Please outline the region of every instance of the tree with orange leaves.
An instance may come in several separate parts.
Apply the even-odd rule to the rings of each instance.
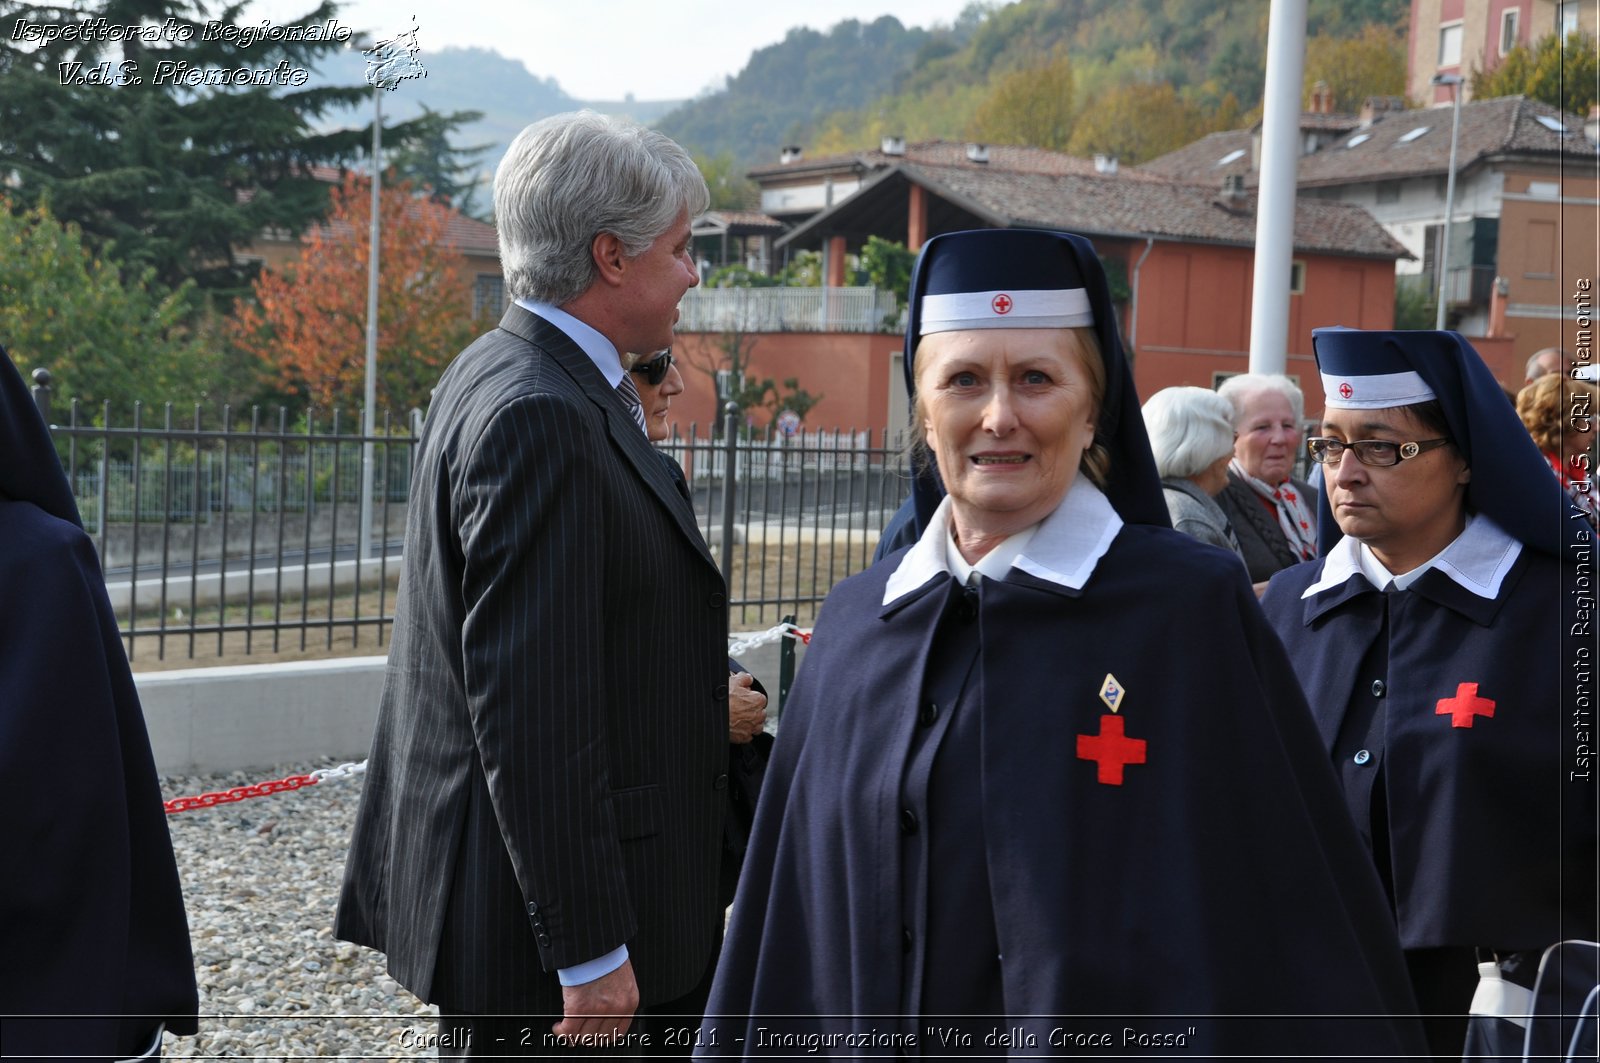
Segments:
[[[349,173],[330,197],[330,210],[323,222],[304,235],[300,259],[279,269],[264,269],[254,285],[254,303],[241,303],[230,326],[239,349],[259,359],[276,385],[324,407],[360,405],[364,388],[371,194],[369,178]],[[380,189],[380,257],[377,407],[398,410],[423,406],[444,365],[466,344],[476,329],[455,268],[460,258],[444,241],[450,211],[401,183]]]

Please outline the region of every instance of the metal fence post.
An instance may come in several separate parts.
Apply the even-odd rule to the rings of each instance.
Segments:
[[[52,377],[47,369],[40,367],[33,370],[31,375],[35,383],[31,389],[32,397],[39,412],[47,425],[52,424],[51,413],[51,383]]]
[[[730,400],[724,407],[724,448],[725,464],[723,482],[721,565],[724,580],[731,590],[734,537],[735,497],[739,406]]]

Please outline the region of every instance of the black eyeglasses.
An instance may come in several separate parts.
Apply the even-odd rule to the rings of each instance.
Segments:
[[[657,386],[661,384],[673,362],[671,347],[664,349],[648,360],[635,364],[630,371],[634,373],[643,375],[650,386]]]
[[[1399,443],[1372,439],[1348,442],[1326,437],[1309,437],[1305,444],[1312,461],[1321,464],[1338,464],[1346,450],[1352,451],[1361,463],[1371,466],[1393,466],[1402,461],[1452,442],[1447,438]]]

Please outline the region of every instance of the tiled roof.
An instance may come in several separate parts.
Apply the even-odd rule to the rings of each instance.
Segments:
[[[763,166],[750,170],[748,176],[756,180],[790,175],[841,170],[858,163],[871,170],[884,170],[904,163],[951,166],[978,171],[1000,171],[1057,174],[1095,174],[1097,170],[1094,160],[1034,147],[1003,145],[986,145],[989,162],[981,163],[971,161],[967,156],[968,142],[930,140],[907,144],[904,155],[889,155],[877,149],[799,159],[794,163]]]
[[[1139,239],[1152,236],[1249,247],[1256,243],[1255,195],[1249,192],[1231,203],[1212,187],[1125,178],[1121,175],[1055,175],[1004,173],[975,173],[968,168],[919,166],[900,167],[906,176],[984,216],[997,225],[1053,228],[1087,234]],[[1298,250],[1391,259],[1412,257],[1367,211],[1357,205],[1303,198],[1297,202],[1294,247]]]
[[[741,210],[710,210],[695,219],[695,227],[699,228],[702,224],[713,229],[743,230],[751,233],[764,231],[781,232],[785,229],[784,223],[762,212]]]
[[[1299,160],[1299,183],[1305,187],[1445,173],[1449,168],[1452,110],[1450,106],[1391,113],[1367,127]],[[1582,158],[1593,164],[1596,148],[1584,135],[1582,121],[1544,103],[1517,96],[1462,103],[1457,158],[1458,173],[1494,156],[1521,155]],[[1564,134],[1541,123],[1540,117],[1559,123],[1566,130]],[[1371,136],[1352,145],[1364,133]]]
[[[1351,127],[1349,133],[1298,159],[1298,183],[1303,188],[1446,173],[1448,168],[1453,108],[1446,106],[1386,113],[1366,128]],[[1593,165],[1596,146],[1585,138],[1581,121],[1553,107],[1519,96],[1462,103],[1458,147],[1458,173],[1495,156],[1523,155],[1576,158]],[[1141,172],[1174,180],[1201,182],[1214,176],[1219,186],[1224,174],[1239,173],[1253,187],[1260,177],[1250,164],[1250,129],[1213,134],[1141,166]],[[1215,163],[1239,147],[1246,153],[1223,167]],[[1541,123],[1540,117],[1560,123],[1569,133],[1565,135]],[[1427,131],[1406,139],[1418,128]]]
[[[1252,170],[1252,150],[1253,130],[1242,129],[1210,134],[1179,149],[1142,164],[1136,171],[1173,180],[1200,184],[1213,177],[1219,188],[1224,176],[1232,174],[1249,174]]]

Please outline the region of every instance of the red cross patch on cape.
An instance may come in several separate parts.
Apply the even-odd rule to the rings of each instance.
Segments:
[[[1097,766],[1097,781],[1101,784],[1119,786],[1123,785],[1125,765],[1144,764],[1146,760],[1147,741],[1140,739],[1130,738],[1125,735],[1124,717],[1108,714],[1101,717],[1099,734],[1095,735],[1081,734],[1077,736],[1077,759],[1094,760]]]
[[[1496,701],[1478,696],[1479,683],[1459,683],[1454,697],[1437,700],[1436,715],[1449,715],[1453,728],[1472,728],[1476,717],[1481,716],[1491,719],[1495,714]]]

